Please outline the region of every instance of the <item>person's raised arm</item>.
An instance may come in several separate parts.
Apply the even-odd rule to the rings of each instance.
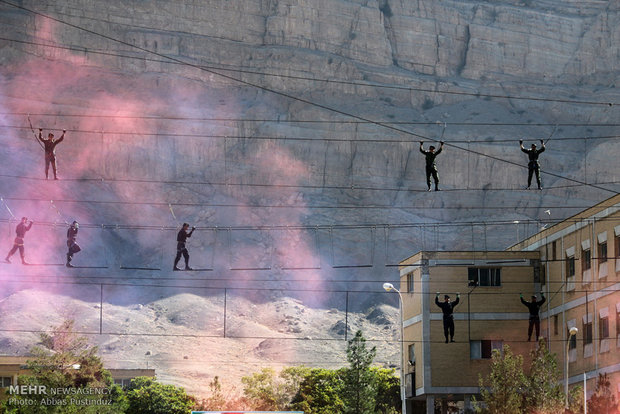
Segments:
[[[63,141],[63,140],[65,136],[66,131],[67,130],[63,129],[63,133],[60,138],[56,141],[56,144],[58,144]]]

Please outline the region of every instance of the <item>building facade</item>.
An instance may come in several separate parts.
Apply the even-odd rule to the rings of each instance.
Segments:
[[[542,292],[546,299],[540,311],[540,335],[547,339],[551,352],[555,354],[563,374],[568,359],[569,385],[583,384],[584,373],[589,396],[594,391],[599,373],[608,373],[615,393],[620,391],[620,194],[566,220],[562,221],[503,251],[420,252],[400,262],[400,289],[403,299],[404,358],[403,362],[408,413],[423,413],[448,412],[448,406],[457,407],[461,413],[471,409],[471,397],[479,394],[478,379],[490,373],[491,352],[507,344],[515,354],[523,355],[525,368],[529,366],[529,353],[536,347],[535,332],[528,342],[528,309],[520,302],[520,292],[527,301],[534,293],[540,301]],[[437,291],[441,302],[446,292],[454,302],[458,291],[460,300],[454,311],[455,342],[445,343],[442,310],[434,303]],[[571,327],[577,327],[578,333],[568,341]]]
[[[559,361],[565,362],[568,357],[568,369],[569,385],[582,385],[585,375],[588,398],[595,389],[598,375],[604,373],[609,375],[616,398],[620,393],[620,195],[616,195],[511,247],[513,251],[539,252],[544,268],[543,289],[549,293],[550,299],[541,314],[544,336],[549,339],[551,351],[557,355]],[[569,340],[569,330],[575,326],[578,330],[577,334]]]
[[[401,280],[400,287],[403,298],[405,366],[405,381],[408,413],[434,413],[436,404],[442,412],[447,412],[449,404],[464,411],[471,409],[471,397],[478,394],[478,375],[487,375],[490,371],[490,357],[493,349],[502,349],[504,344],[509,344],[515,353],[528,354],[536,345],[536,341],[527,342],[528,314],[527,308],[520,303],[519,292],[529,297],[534,292],[538,292],[541,265],[538,252],[473,252],[420,252],[400,263]],[[438,301],[442,302],[446,293],[454,303],[460,293],[459,301],[454,310],[454,342],[446,343],[442,309],[434,302],[439,291]]]

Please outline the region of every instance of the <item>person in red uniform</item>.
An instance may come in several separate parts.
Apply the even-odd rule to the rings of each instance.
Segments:
[[[189,265],[189,255],[188,251],[186,247],[186,239],[192,236],[195,227],[192,227],[192,231],[188,232],[186,231],[190,228],[188,223],[184,223],[181,230],[178,232],[177,239],[177,254],[175,258],[174,263],[173,270],[176,271],[182,270],[176,266],[177,265],[182,255],[183,255],[185,262],[185,270],[193,270]]]
[[[15,230],[16,236],[14,240],[14,244],[12,248],[7,255],[5,259],[5,263],[10,263],[10,257],[18,250],[19,250],[22,262],[25,265],[29,264],[25,261],[24,242],[25,233],[30,230],[34,222],[31,219],[29,224],[27,224],[28,218],[23,216],[21,222],[17,225]]]
[[[54,134],[50,133],[48,135],[48,139],[42,139],[42,130],[40,127],[39,131],[39,135],[38,139],[42,142],[44,146],[45,156],[45,171],[46,179],[48,179],[49,166],[51,163],[55,181],[58,180],[56,159],[55,152],[55,147],[64,140],[66,130],[63,129],[63,133],[61,137],[57,140],[54,139]]]

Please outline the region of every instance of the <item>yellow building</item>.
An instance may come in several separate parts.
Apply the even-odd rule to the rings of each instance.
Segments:
[[[620,298],[618,278],[620,274],[620,250],[620,194],[540,232],[505,251],[420,252],[400,263],[400,289],[403,299],[405,390],[407,401],[407,413],[434,413],[436,405],[441,412],[447,412],[448,403],[467,413],[471,398],[479,393],[478,378],[489,373],[491,351],[508,344],[515,354],[523,355],[526,368],[529,364],[529,352],[536,347],[535,334],[528,343],[528,309],[519,301],[520,292],[527,301],[534,294],[544,293],[547,300],[540,312],[540,335],[546,337],[563,373],[567,356],[569,363],[569,384],[582,383],[585,372],[589,394],[594,391],[598,373],[610,374],[615,393],[620,391]],[[461,300],[454,310],[455,342],[445,343],[442,311],[435,303],[436,292],[441,292],[440,303],[446,292],[454,302],[458,291]],[[567,334],[572,327],[578,328],[578,334],[569,343]]]
[[[544,336],[550,339],[550,347],[564,367],[567,356],[569,384],[583,384],[584,373],[587,380],[586,387],[589,396],[594,391],[599,373],[607,373],[611,380],[613,391],[617,397],[620,390],[620,195],[616,195],[513,246],[511,250],[539,252],[544,266],[543,288],[552,296],[540,315]],[[577,334],[568,342],[569,330],[575,326],[578,330]]]
[[[520,303],[519,293],[529,296],[535,291],[540,275],[541,264],[538,252],[470,252],[420,252],[400,263],[401,284],[400,288],[403,298],[405,365],[405,379],[407,403],[407,413],[434,413],[435,403],[447,410],[448,401],[464,410],[469,407],[471,395],[478,395],[478,374],[487,375],[490,367],[491,351],[508,343],[516,353],[527,354],[536,344],[535,340],[527,343],[528,309]],[[460,293],[459,304],[454,308],[455,342],[445,343],[442,309],[434,302],[439,291],[439,302],[443,301],[446,293],[454,303]]]

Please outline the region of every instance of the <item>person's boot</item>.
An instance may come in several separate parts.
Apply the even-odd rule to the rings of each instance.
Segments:
[[[66,256],[67,258],[66,263],[66,267],[70,268],[74,267],[71,263],[72,258],[71,257],[68,253]]]
[[[23,256],[21,259],[23,265],[29,265],[29,262],[28,264]]]
[[[6,257],[4,260],[6,263],[11,264],[11,260],[10,262],[9,257]]]

